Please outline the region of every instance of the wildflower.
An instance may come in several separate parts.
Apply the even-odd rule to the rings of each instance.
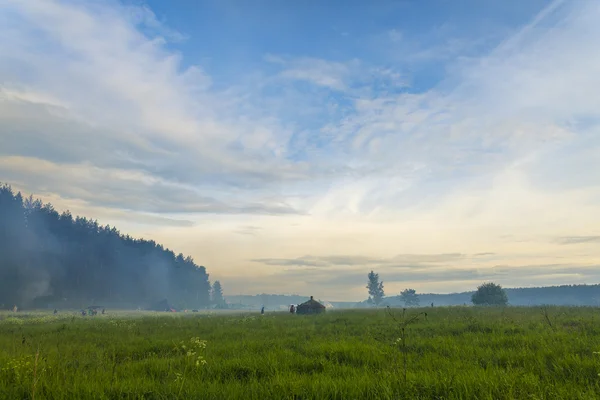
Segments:
[[[182,380],[183,379],[183,375],[181,373],[177,372],[175,372],[175,377],[176,375],[175,382],[178,382]]]

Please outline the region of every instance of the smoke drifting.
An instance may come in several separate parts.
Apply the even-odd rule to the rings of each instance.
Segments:
[[[0,185],[0,307],[9,308],[16,304],[20,307],[84,307],[91,303],[101,303],[106,306],[127,308],[143,307],[167,297],[170,303],[177,307],[199,308],[208,305],[210,300],[210,285],[205,268],[197,265],[192,258],[174,252],[151,240],[135,239],[118,231],[115,227],[99,225],[97,221],[81,217],[74,217],[67,211],[60,214],[49,204],[45,204],[31,197],[24,199],[20,193],[14,193],[9,185]]]

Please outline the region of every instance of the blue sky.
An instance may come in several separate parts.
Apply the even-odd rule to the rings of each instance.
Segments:
[[[392,1],[384,0],[371,4],[363,1],[295,2],[265,1],[177,1],[173,2],[153,1],[142,3],[156,15],[156,19],[174,29],[182,36],[169,46],[185,55],[183,65],[202,64],[217,84],[227,86],[254,71],[273,71],[265,61],[265,55],[271,54],[308,57],[341,62],[358,59],[368,63],[401,69],[412,84],[406,90],[417,91],[429,89],[443,79],[447,61],[457,56],[476,55],[491,49],[508,34],[530,21],[550,0],[534,0],[526,2],[511,0],[501,3],[489,0],[477,1]]]
[[[380,273],[391,295],[409,286],[424,292],[468,290],[488,279],[510,286],[597,282],[600,234],[600,132],[599,127],[600,57],[598,52],[600,5],[597,1],[365,1],[148,1],[0,0],[0,36],[6,39],[0,49],[0,180],[74,212],[119,226],[123,232],[156,240],[201,262],[229,293],[309,293],[331,301],[364,299],[364,281],[371,268]]]

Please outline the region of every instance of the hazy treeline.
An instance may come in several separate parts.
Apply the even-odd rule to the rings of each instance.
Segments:
[[[39,200],[16,193],[7,185],[0,185],[0,306],[7,309],[15,304],[21,307],[58,307],[62,306],[83,307],[92,304],[119,307],[144,307],[166,297],[175,307],[200,307],[210,304],[210,285],[205,268],[197,265],[192,258],[174,252],[153,241],[133,238],[118,231],[115,227],[99,225],[97,221],[81,217],[73,217],[69,211],[58,213],[50,203],[44,204]]]
[[[565,305],[596,306],[600,305],[600,285],[596,284],[588,285],[566,285],[547,287],[517,288],[505,289],[509,299],[509,303],[515,305],[538,305],[542,304]]]
[[[519,288],[505,288],[509,304],[516,306],[553,305],[594,306],[600,306],[600,285],[594,284],[592,285],[567,285],[543,287]],[[471,297],[474,292],[466,292],[446,294],[418,294],[421,306],[426,306],[432,304],[441,306],[448,305],[456,305],[471,304]],[[403,303],[400,296],[391,296],[385,298],[384,302],[386,302],[390,305],[402,305]]]
[[[543,287],[519,288],[505,288],[509,305],[520,306],[555,305],[574,306],[600,306],[600,284],[583,285],[567,285]],[[418,295],[421,307],[429,307],[432,302],[436,306],[472,305],[471,297],[475,291],[443,294],[422,293]],[[261,304],[270,305],[287,305],[305,301],[310,296],[288,295],[263,295],[253,296],[227,296],[227,301],[255,305]],[[357,302],[330,301],[334,308],[340,309],[349,308],[370,308],[375,306],[365,300]],[[380,306],[406,307],[400,295],[384,297]]]

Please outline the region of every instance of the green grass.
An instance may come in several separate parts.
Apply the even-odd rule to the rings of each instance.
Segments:
[[[112,313],[84,318],[75,314],[0,313],[0,399],[399,399],[600,399],[600,356],[593,352],[600,350],[600,316],[596,308],[549,308],[548,313],[550,324],[538,308],[477,308],[457,307],[409,310],[407,316],[424,310],[428,315],[407,327],[403,348],[399,324],[383,310],[329,312],[325,315],[301,316],[284,313],[265,314],[190,314]],[[192,344],[192,337],[206,341],[206,347]],[[404,370],[404,354],[406,358],[406,381]],[[394,311],[401,318],[402,310]]]

